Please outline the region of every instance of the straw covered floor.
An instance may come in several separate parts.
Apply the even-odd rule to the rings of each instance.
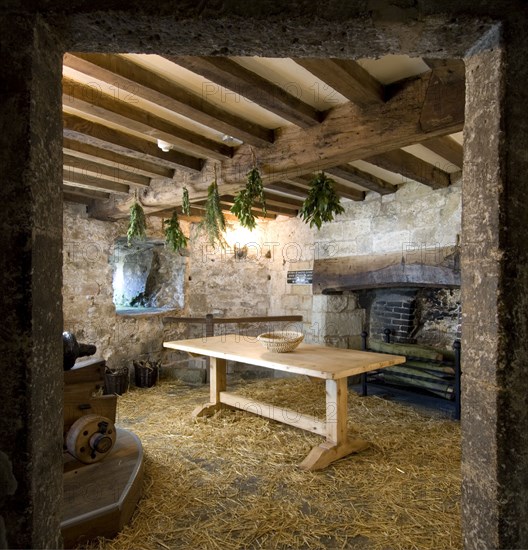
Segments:
[[[433,550],[461,548],[460,513],[460,432],[458,423],[373,396],[361,398],[351,391],[349,398],[349,432],[372,442],[370,449],[340,460],[321,472],[304,472],[297,466],[314,446],[324,441],[322,437],[241,411],[220,411],[214,417],[193,421],[190,414],[195,407],[208,401],[208,388],[191,388],[175,381],[165,381],[150,389],[133,389],[118,400],[118,424],[135,432],[141,439],[145,453],[146,477],[143,496],[131,523],[113,540],[97,539],[88,548],[113,549],[317,549],[332,548]],[[303,413],[325,417],[324,382],[298,378],[266,380],[238,385],[236,391],[255,400],[277,404]]]

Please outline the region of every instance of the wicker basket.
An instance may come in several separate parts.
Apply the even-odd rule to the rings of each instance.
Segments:
[[[301,343],[304,338],[303,334],[299,332],[287,331],[278,331],[274,332],[270,332],[261,334],[256,338],[260,343],[270,351],[280,353],[284,353],[293,351]]]
[[[105,389],[104,393],[107,395],[118,394],[116,395],[121,395],[127,391],[129,387],[129,370],[127,366],[112,370],[108,368],[105,373]]]
[[[145,361],[133,361],[134,371],[134,379],[136,387],[149,388],[155,385],[157,381],[159,373],[160,362],[147,360]]]

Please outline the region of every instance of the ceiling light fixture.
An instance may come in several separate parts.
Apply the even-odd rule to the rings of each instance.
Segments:
[[[157,145],[163,152],[167,152],[171,150],[172,146],[173,145],[160,139],[157,140]]]
[[[244,142],[232,136],[226,134],[222,136],[222,140],[226,145],[231,146],[240,145]]]

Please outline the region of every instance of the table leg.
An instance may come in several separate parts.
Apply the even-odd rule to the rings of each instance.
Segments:
[[[223,406],[220,401],[220,392],[225,391],[226,389],[226,360],[221,358],[210,357],[209,373],[210,393],[210,402],[198,407],[193,411],[192,416],[194,418],[212,415]]]
[[[347,378],[342,378],[337,380],[326,380],[326,423],[327,441],[313,448],[300,466],[303,470],[316,470],[324,468],[333,462],[354,452],[365,450],[370,444],[366,441],[357,439],[353,440],[348,439],[347,426],[348,409],[347,404],[348,393]]]

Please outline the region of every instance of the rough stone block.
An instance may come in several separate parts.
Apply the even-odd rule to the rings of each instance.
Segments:
[[[306,296],[311,296],[312,294],[312,289],[311,285],[291,285],[291,294],[295,295]]]
[[[326,309],[327,297],[326,295],[318,294],[314,294],[312,298],[312,311],[314,314],[323,312]]]
[[[374,240],[372,235],[364,235],[356,237],[357,255],[364,255],[372,253],[374,245]]]
[[[375,233],[373,236],[373,252],[378,253],[390,252],[397,250],[403,250],[404,246],[411,242],[411,238],[410,231],[406,230],[400,230],[398,231],[391,231],[379,234]]]
[[[332,253],[329,257],[343,257],[356,255],[358,253],[357,242],[353,237],[351,240],[343,240],[332,243]]]
[[[326,295],[326,311],[331,312],[341,312],[345,311],[348,307],[348,296],[342,295]]]

